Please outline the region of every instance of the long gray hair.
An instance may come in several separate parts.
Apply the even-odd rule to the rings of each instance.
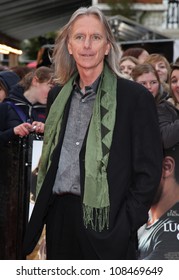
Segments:
[[[104,58],[113,72],[119,76],[122,76],[120,72],[119,66],[119,62],[121,54],[120,49],[116,42],[110,26],[105,16],[100,9],[94,6],[87,7],[82,7],[75,11],[66,25],[60,29],[56,39],[53,53],[52,60],[54,68],[55,73],[56,81],[62,85],[64,85],[69,79],[77,70],[76,64],[74,58],[69,54],[67,46],[68,44],[69,34],[72,26],[75,21],[79,16],[88,15],[93,15],[97,16],[100,21],[104,26],[106,31],[106,35],[107,39],[110,44],[110,49],[109,54]]]

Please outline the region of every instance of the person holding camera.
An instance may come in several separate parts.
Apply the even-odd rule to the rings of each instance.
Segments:
[[[46,107],[48,92],[53,86],[53,71],[47,67],[42,67],[28,73],[15,87],[14,86],[8,96],[0,105],[0,185],[0,255],[0,259],[12,259],[16,258],[17,245],[16,242],[16,234],[20,234],[17,229],[22,222],[21,218],[19,216],[23,211],[23,201],[19,201],[21,196],[22,184],[27,179],[27,175],[25,172],[25,164],[27,159],[24,159],[24,154],[28,147],[25,147],[19,143],[25,143],[26,137],[31,133],[44,134],[44,124],[46,116]],[[26,184],[22,191],[26,192],[27,184]],[[19,213],[17,209],[22,209]]]

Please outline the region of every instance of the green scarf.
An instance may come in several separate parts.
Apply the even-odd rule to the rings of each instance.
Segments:
[[[117,78],[105,64],[94,104],[92,116],[89,127],[87,138],[85,158],[85,178],[83,202],[84,224],[87,228],[89,226],[93,229],[99,231],[109,227],[109,210],[110,206],[108,185],[107,176],[107,168],[109,155],[112,139],[116,113],[116,100]],[[40,189],[47,171],[51,162],[50,158],[53,151],[58,142],[58,139],[62,121],[65,106],[72,92],[74,79],[76,78],[76,73],[66,84],[62,89],[52,105],[47,119],[45,125],[44,141],[38,176],[37,189]]]

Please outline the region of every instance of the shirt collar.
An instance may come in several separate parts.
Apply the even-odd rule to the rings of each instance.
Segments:
[[[85,86],[85,95],[89,93],[94,92],[95,92],[96,94],[97,90],[101,76],[101,74],[91,85],[87,86]],[[73,84],[73,88],[77,91],[81,93],[81,90],[79,86],[79,75],[75,80]]]

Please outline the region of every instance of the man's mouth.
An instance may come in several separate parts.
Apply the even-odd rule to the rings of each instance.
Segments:
[[[94,55],[91,54],[82,54],[83,57],[90,57]]]

